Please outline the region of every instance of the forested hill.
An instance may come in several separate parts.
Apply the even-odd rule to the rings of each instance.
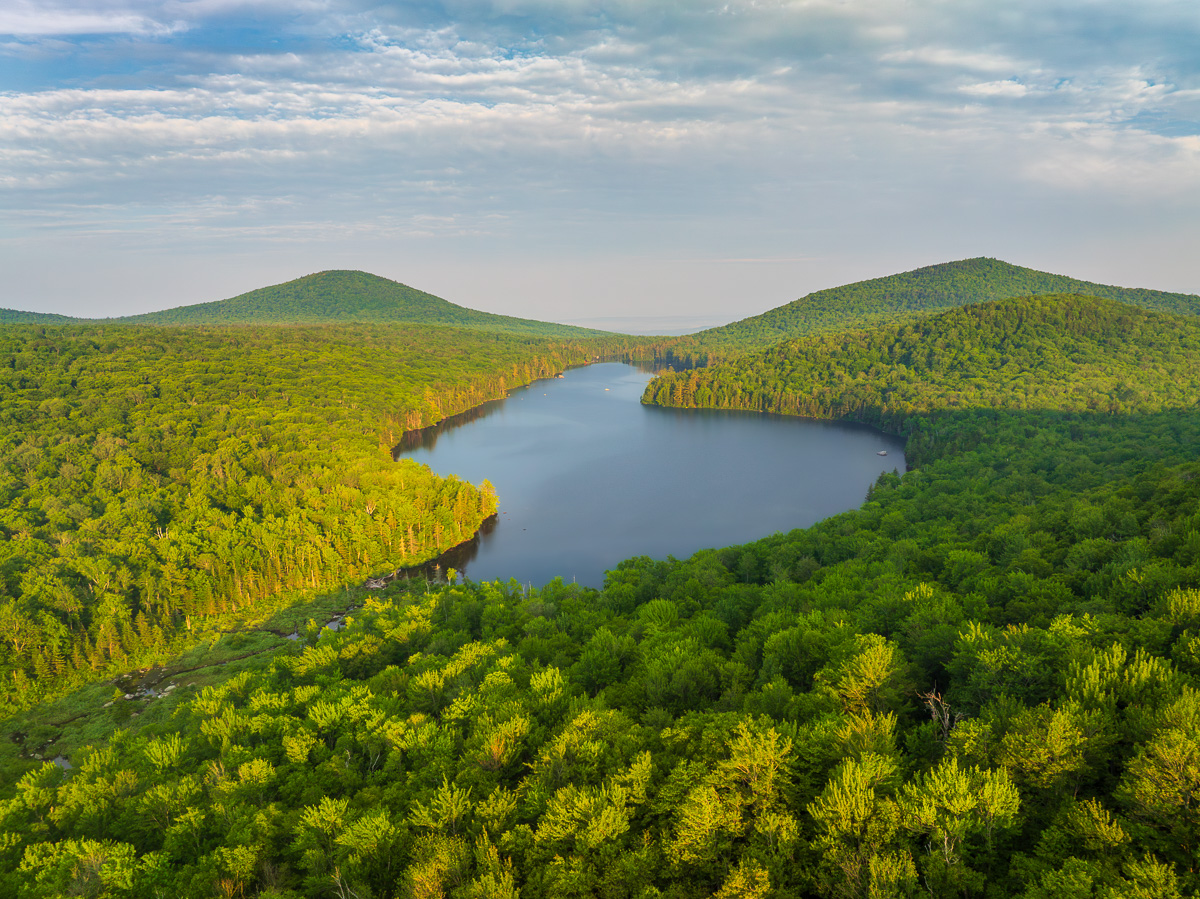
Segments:
[[[365,272],[339,270],[316,273],[285,283],[259,289],[225,300],[173,308],[162,311],[117,319],[121,322],[158,325],[307,324],[407,322],[423,324],[438,324],[527,336],[577,339],[605,336],[608,332],[487,313],[469,309],[403,284]]]
[[[51,313],[41,313],[8,309],[0,309],[0,324],[59,324],[71,321],[70,317]]]
[[[914,271],[818,291],[759,315],[678,339],[668,347],[674,356],[685,359],[724,358],[768,347],[783,340],[809,334],[894,322],[908,317],[1008,297],[1073,293],[1112,299],[1151,310],[1193,315],[1200,313],[1200,296],[1097,284],[1017,266],[992,258],[975,258],[925,267]]]
[[[1054,295],[999,300],[949,311],[908,324],[875,330],[825,334],[781,343],[764,352],[708,368],[660,376],[648,384],[643,401],[660,405],[755,410],[815,417],[844,417],[904,431],[906,418],[936,409],[997,408],[1024,410],[1069,409],[1086,408],[1108,411],[1148,411],[1193,404],[1200,393],[1200,319],[1157,313],[1105,299],[1073,295]]]

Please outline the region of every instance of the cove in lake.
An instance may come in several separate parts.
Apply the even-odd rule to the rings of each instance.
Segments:
[[[444,561],[475,581],[510,580],[541,586],[555,577],[601,588],[605,572],[632,555],[684,558],[701,549],[734,545],[812,524],[831,515],[860,506],[881,471],[905,470],[903,440],[864,426],[755,413],[669,409],[641,405],[640,398],[651,374],[624,363],[602,363],[568,370],[564,378],[541,381],[415,436],[419,444],[398,446],[396,454],[427,464],[440,475],[453,474],[477,484],[486,478],[496,487],[501,512],[472,542]]]

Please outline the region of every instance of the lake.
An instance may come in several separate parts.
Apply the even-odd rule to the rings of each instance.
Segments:
[[[642,407],[640,398],[651,373],[623,363],[600,363],[565,371],[565,378],[541,381],[422,434],[422,445],[398,453],[426,464],[440,475],[454,474],[478,485],[485,477],[495,486],[501,509],[496,519],[452,564],[473,581],[510,580],[539,586],[558,576],[587,586],[602,587],[605,571],[632,555],[684,558],[701,549],[745,543],[781,531],[805,527],[831,515],[860,506],[881,471],[905,470],[903,440],[864,426],[751,413]]]

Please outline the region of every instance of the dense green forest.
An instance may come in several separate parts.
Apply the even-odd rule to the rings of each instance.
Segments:
[[[482,312],[460,306],[422,291],[379,276],[357,271],[324,271],[281,284],[254,290],[229,299],[174,308],[115,320],[142,325],[316,324],[405,322],[427,325],[444,325],[532,337],[575,339],[606,336],[606,332]]]
[[[1024,897],[1028,899],[1175,899],[1200,889],[1200,413],[1200,333],[1191,321],[1089,298],[1051,297],[989,303],[909,326],[798,342],[740,365],[664,377],[646,395],[696,405],[701,390],[738,389],[750,409],[807,395],[805,411],[875,420],[908,434],[920,469],[881,477],[862,508],[802,530],[681,560],[628,559],[609,574],[602,592],[564,585],[394,583],[337,632],[310,627],[302,640],[217,685],[146,702],[111,739],[74,755],[69,773],[53,763],[11,765],[0,815],[0,891],[16,896],[513,897]]]
[[[13,326],[0,329],[0,708],[11,713],[62,689],[175,653],[241,614],[429,558],[472,536],[497,505],[490,488],[439,477],[413,462],[392,463],[390,451],[404,433],[505,394],[505,390],[591,358],[593,348],[449,328],[406,326],[163,328],[87,325]]]
[[[1200,368],[1196,365],[1200,334],[1200,318],[1163,315],[1104,299],[1072,295],[1052,295],[996,301],[952,310],[905,325],[820,335],[781,343],[767,351],[706,368],[661,375],[648,385],[643,402],[671,406],[748,410],[859,421],[907,435],[916,428],[913,464],[921,464],[930,433],[919,416],[938,410],[963,409],[1153,411],[1179,403],[1181,397],[1200,398]]]
[[[827,333],[868,326],[885,326],[943,310],[997,299],[1050,294],[1080,294],[1107,298],[1155,311],[1193,315],[1200,314],[1200,296],[1102,285],[1016,266],[995,259],[976,258],[931,266],[904,273],[818,291],[765,313],[691,335],[659,342],[655,349],[660,357],[687,367],[726,359],[810,334]]]

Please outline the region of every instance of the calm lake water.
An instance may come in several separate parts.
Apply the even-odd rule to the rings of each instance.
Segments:
[[[642,407],[639,399],[651,375],[627,364],[602,363],[566,371],[565,378],[537,382],[475,412],[466,420],[426,434],[423,446],[399,454],[424,463],[441,475],[453,474],[477,484],[486,478],[496,487],[500,505],[498,520],[454,566],[474,581],[509,580],[541,585],[556,577],[600,588],[606,570],[635,555],[687,557],[700,549],[738,544],[797,528],[860,505],[881,471],[905,470],[903,441],[867,427],[748,413]]]

